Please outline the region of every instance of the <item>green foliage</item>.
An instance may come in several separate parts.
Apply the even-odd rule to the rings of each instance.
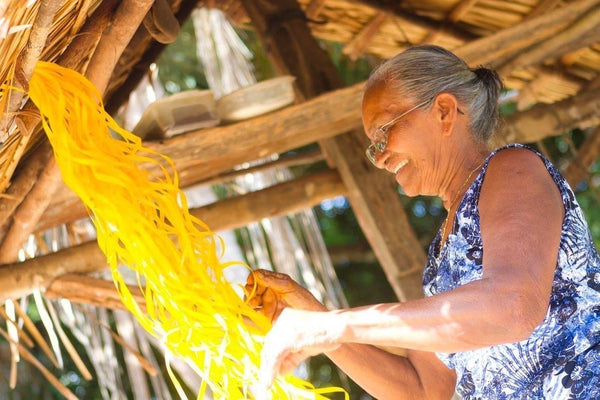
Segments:
[[[199,62],[196,51],[196,37],[194,32],[193,21],[190,19],[182,26],[180,34],[175,42],[166,47],[164,51],[156,62],[158,69],[158,78],[168,94],[173,94],[181,91],[193,89],[207,89],[208,87],[201,65]]]

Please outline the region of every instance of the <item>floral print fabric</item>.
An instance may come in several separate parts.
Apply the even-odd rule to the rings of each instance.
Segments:
[[[478,209],[479,194],[489,161],[497,152],[507,148],[519,147],[534,151],[543,161],[561,193],[565,210],[559,251],[549,307],[546,317],[529,338],[523,341],[456,353],[438,353],[438,357],[450,368],[455,369],[457,376],[456,392],[465,399],[600,399],[600,258],[595,248],[585,219],[572,191],[557,169],[539,153],[525,145],[513,144],[494,151],[485,162],[479,174],[467,191],[459,206],[448,240],[440,251],[441,231],[430,245],[423,281],[425,294],[430,296],[453,289],[482,277],[482,262],[483,252]]]

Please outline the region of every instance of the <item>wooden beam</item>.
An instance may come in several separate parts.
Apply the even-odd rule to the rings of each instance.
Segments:
[[[230,181],[248,174],[271,171],[282,168],[296,167],[298,166],[311,164],[325,160],[321,151],[312,151],[311,152],[289,155],[285,155],[280,157],[275,160],[251,166],[252,167],[241,169],[236,169],[210,177],[204,180],[197,182],[196,185],[214,185]]]
[[[192,214],[202,219],[215,232],[242,226],[269,217],[289,214],[315,206],[325,199],[346,195],[346,189],[336,171],[327,170],[276,185],[262,190],[190,210]],[[10,298],[16,299],[31,294],[34,289],[44,290],[56,279],[70,273],[84,274],[106,270],[108,266],[104,255],[95,242],[88,242],[47,255],[34,258],[23,262],[0,266],[0,302]]]
[[[498,73],[502,76],[507,76],[518,68],[523,68],[532,65],[538,65],[549,59],[559,58],[565,54],[575,50],[587,47],[594,44],[600,40],[600,6],[590,10],[574,23],[561,31],[557,34],[552,36],[541,42],[538,42],[525,51],[520,53],[512,59],[498,68]]]
[[[363,82],[352,87],[328,93],[301,105],[294,106],[260,117],[232,125],[203,130],[179,136],[159,143],[149,144],[150,147],[173,158],[180,174],[183,187],[232,169],[235,165],[271,154],[285,151],[360,127],[360,105]],[[86,216],[85,208],[69,189],[62,185],[55,194],[48,208],[36,226],[36,231],[72,221]],[[486,49],[493,49],[504,40],[524,35],[533,26],[520,24],[517,33],[514,27],[483,39],[475,45],[469,44],[456,50],[457,54],[470,59],[475,64],[489,60]],[[577,13],[581,13],[585,6],[589,6],[589,2],[577,2],[567,7],[577,6]],[[509,131],[506,126],[502,132]],[[523,136],[515,135],[513,139]],[[539,134],[545,134],[536,129]],[[547,18],[549,14],[541,17]]]
[[[114,282],[81,274],[75,274],[71,273],[59,277],[53,281],[45,291],[45,296],[49,298],[65,298],[73,302],[113,309],[118,309],[127,310],[120,297],[116,289]],[[128,285],[128,288],[132,294],[133,299],[140,305],[141,309],[145,309],[145,299],[140,289],[136,286]]]
[[[131,39],[137,30],[153,3],[153,0],[123,0],[115,12],[112,24],[105,29],[92,56],[87,70],[86,75],[94,84],[103,95],[109,85],[110,79],[120,57],[127,47]]]
[[[333,160],[349,193],[348,197],[361,227],[398,297],[401,301],[422,297],[421,273],[425,263],[425,255],[406,216],[398,196],[397,185],[393,179],[370,165],[363,152],[368,141],[360,128],[320,143],[325,153]],[[339,74],[329,57],[313,38],[296,0],[241,0],[275,68],[282,74],[294,75],[300,90],[305,98],[311,98],[331,88],[338,88],[343,84]],[[301,17],[286,20],[281,17],[295,15]]]
[[[8,230],[12,223],[12,217],[15,211],[31,190],[48,161],[52,157],[49,142],[45,140],[41,143],[41,147],[48,147],[48,149],[40,148],[34,149],[33,154],[24,160],[23,165],[18,171],[12,183],[3,194],[0,203],[0,243],[2,242]]]
[[[535,142],[549,136],[556,136],[576,127],[584,128],[598,125],[600,121],[600,89],[585,91],[577,96],[552,104],[539,104],[525,111],[510,116],[505,119],[491,144],[495,146],[513,142],[530,143]]]
[[[172,158],[180,175],[182,187],[187,187],[232,169],[241,163],[261,158],[270,154],[283,152],[360,127],[360,100],[364,83],[360,83],[354,86],[325,94],[301,104],[293,106],[253,119],[226,126],[201,130],[178,136],[160,142],[146,143],[149,147]],[[585,108],[590,110],[584,114],[591,117],[597,100],[592,96],[588,95],[578,100],[582,94],[554,105],[540,105],[531,110],[516,114],[507,119],[499,131],[493,144],[515,141],[530,143],[545,137],[559,134],[564,131],[554,128],[555,122],[549,124],[547,130],[540,129],[534,120],[532,127],[523,128],[524,121],[531,120],[532,112],[538,112],[551,120],[554,115],[553,108],[561,109],[565,107],[575,110],[579,103]],[[62,185],[53,198],[50,205],[42,216],[35,230],[38,231],[86,217],[86,211],[81,202],[70,189]],[[564,127],[577,126],[577,118],[563,119]]]
[[[0,266],[0,302],[9,299],[17,299],[29,295],[36,289],[44,290],[57,277],[70,273],[92,273],[107,269],[106,259],[95,242],[79,245],[51,254],[34,258],[23,262]]]
[[[251,192],[245,195],[230,198],[192,210],[191,214],[201,219],[213,230],[226,230],[241,227],[268,217],[287,215],[307,209],[317,205],[323,201],[338,196],[345,196],[347,191],[337,171],[330,170],[314,174],[306,175],[291,181],[281,183],[259,191]]]
[[[181,187],[187,187],[223,172],[230,171],[237,165],[276,153],[280,153],[306,145],[318,140],[333,136],[361,126],[360,111],[363,83],[327,93],[305,103],[289,107],[260,117],[230,125],[200,130],[177,136],[158,142],[145,143],[151,149],[172,158],[179,173]],[[36,227],[37,231],[85,217],[87,213],[81,202],[71,190],[62,185]]]
[[[454,51],[469,64],[489,64],[492,68],[502,64],[523,50],[558,33],[567,26],[571,25],[575,21],[598,4],[598,0],[579,0],[548,13],[521,23],[492,35],[475,40]]]

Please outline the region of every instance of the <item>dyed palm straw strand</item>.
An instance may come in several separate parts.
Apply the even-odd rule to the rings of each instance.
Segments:
[[[29,84],[29,96],[41,112],[43,126],[51,143],[64,181],[81,199],[88,209],[96,227],[98,244],[107,257],[116,286],[124,303],[146,330],[160,339],[174,356],[183,359],[202,377],[203,383],[197,396],[201,400],[208,384],[216,399],[253,399],[251,388],[258,380],[259,357],[265,333],[270,329],[270,322],[242,301],[224,276],[223,270],[232,264],[220,262],[220,254],[224,249],[223,243],[203,222],[189,214],[185,196],[179,188],[177,175],[172,160],[143,146],[139,138],[120,127],[104,110],[100,94],[90,82],[77,72],[47,62],[39,62]],[[275,399],[325,399],[324,394],[342,391],[338,388],[316,389],[309,383],[290,375],[276,380],[270,392]],[[117,267],[121,263],[136,272],[146,300],[146,310],[141,309],[134,300]],[[169,373],[182,398],[187,397],[169,367]]]

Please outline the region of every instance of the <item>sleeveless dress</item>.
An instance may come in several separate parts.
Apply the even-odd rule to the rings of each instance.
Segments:
[[[552,164],[538,152],[524,145],[512,144],[499,149],[490,154],[476,179],[468,189],[459,205],[451,232],[443,248],[439,251],[440,231],[430,245],[423,281],[425,294],[430,297],[482,278],[482,261],[483,253],[478,206],[479,194],[489,161],[497,152],[507,148],[523,148],[534,152],[541,158],[560,191],[565,209],[560,244],[549,307],[545,318],[528,339],[519,342],[454,353],[437,353],[438,357],[457,374],[456,392],[465,399],[548,399],[565,400],[600,399],[600,258],[595,248],[583,213],[566,181]]]

